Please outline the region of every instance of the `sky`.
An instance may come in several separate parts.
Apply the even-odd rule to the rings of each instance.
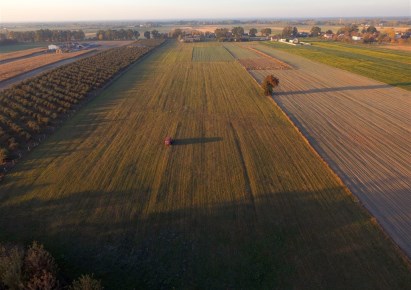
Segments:
[[[277,0],[238,0],[234,1],[222,0],[148,0],[142,1],[136,0],[21,0],[0,0],[0,22],[25,22],[64,21],[113,20],[143,20],[180,19],[184,20],[195,19],[206,19],[263,18],[291,18],[295,17],[304,18],[328,17],[397,16],[411,16],[411,0]]]

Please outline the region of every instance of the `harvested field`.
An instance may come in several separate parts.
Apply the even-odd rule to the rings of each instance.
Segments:
[[[11,52],[7,53],[0,54],[0,61],[3,61],[16,58],[24,57],[33,54],[46,51],[48,49],[44,47],[38,47],[36,48],[28,49],[24,50]]]
[[[194,47],[193,49],[192,56],[192,60],[194,61],[205,62],[234,61],[233,57],[227,51],[227,50],[220,46],[206,46],[204,47]]]
[[[251,50],[245,48],[237,44],[229,43],[225,43],[224,46],[233,56],[234,58],[239,59],[260,59],[261,57],[262,56],[258,54]]]
[[[193,46],[169,42],[131,69],[60,128],[53,136],[30,153],[0,185],[0,240],[26,241],[35,239],[45,244],[67,271],[64,275],[70,278],[93,271],[107,289],[190,289],[198,287],[208,289],[409,289],[411,278],[409,268],[367,213],[354,203],[350,194],[306,143],[271,98],[263,96],[261,89],[238,62],[191,62]],[[165,136],[173,136],[175,145],[167,148],[163,145]]]
[[[5,45],[0,45],[0,57],[2,54],[20,51],[22,51],[34,48],[42,47],[46,47],[47,45],[47,43],[17,43],[19,44]]]
[[[95,50],[83,50],[77,52],[65,53],[61,54],[49,53],[42,55],[26,58],[10,62],[4,64],[0,64],[0,81],[12,78],[18,75],[38,68],[47,65],[63,60],[73,58],[85,54],[91,53]]]
[[[289,69],[288,65],[287,67],[286,67],[280,63],[268,58],[263,58],[255,59],[257,58],[252,58],[250,59],[239,59],[238,61],[248,70],[268,70],[285,69]]]
[[[411,52],[411,44],[406,44],[408,45],[390,45],[382,46],[382,48],[395,50]]]
[[[226,45],[225,47],[230,53],[234,57],[248,70],[259,70],[282,69],[290,69],[291,67],[285,63],[278,60],[260,51],[256,50],[251,47],[241,47],[238,45],[230,44],[232,45]]]
[[[320,154],[360,200],[404,251],[411,257],[411,113],[411,93],[379,82],[283,52],[271,49],[270,53],[279,58],[291,63],[300,69],[286,72],[278,71],[251,71],[252,75],[260,81],[268,74],[273,74],[280,78],[280,89],[273,97],[294,121]]]

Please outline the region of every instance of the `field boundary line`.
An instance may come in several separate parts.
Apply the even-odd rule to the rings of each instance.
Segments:
[[[288,121],[294,128],[308,146],[310,151],[312,151],[337,180],[338,183],[343,186],[344,189],[350,197],[354,203],[358,204],[363,211],[369,216],[373,223],[379,230],[387,240],[391,241],[391,243],[394,247],[396,251],[407,266],[411,273],[411,258],[405,252],[393,239],[384,229],[384,228],[364,205],[357,197],[356,195],[351,192],[347,186],[340,177],[329,165],[312,145],[296,124],[292,120],[276,101],[272,95],[268,97],[275,107],[277,107],[284,116]],[[237,60],[237,62],[250,76],[255,82],[261,89],[261,85],[255,77]]]
[[[45,50],[44,51],[34,52],[30,54],[21,56],[14,57],[2,60],[0,60],[0,65],[19,60],[32,57],[43,54],[48,53]]]
[[[280,70],[293,69],[295,68],[289,64],[286,63],[263,52],[258,50],[258,49],[251,47],[245,47],[245,48],[250,50],[273,61],[278,63],[283,66],[285,67],[280,69]]]
[[[356,195],[352,193],[350,189],[346,185],[340,177],[330,166],[312,145],[308,139],[299,128],[292,120],[276,101],[272,95],[268,97],[271,102],[280,110],[283,115],[294,128],[308,146],[310,151],[312,151],[316,156],[331,173],[335,177],[337,181],[344,189],[344,190],[355,204],[358,204],[360,209],[362,209],[369,217],[372,222],[376,227],[383,235],[386,239],[390,241],[394,248],[406,265],[411,272],[411,260],[404,251],[384,229],[384,227],[380,224],[376,218],[364,205]]]

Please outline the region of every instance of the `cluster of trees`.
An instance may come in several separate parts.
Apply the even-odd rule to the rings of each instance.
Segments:
[[[261,84],[262,89],[263,88],[265,96],[271,96],[273,92],[273,89],[279,85],[279,79],[276,77],[272,75],[267,75]]]
[[[130,29],[124,30],[126,29],[115,30],[109,29],[107,30],[99,30],[96,34],[97,39],[100,40],[129,40],[138,39],[140,35],[139,31]]]
[[[69,111],[92,91],[101,87],[106,83],[116,74],[156,46],[160,44],[163,40],[141,40],[147,46],[134,46],[114,48],[95,55],[58,68],[28,80],[22,82],[0,93],[0,165],[7,158],[12,158],[12,152],[16,153],[21,149],[35,145],[34,136],[42,132],[49,126],[61,115]]]
[[[298,31],[297,27],[287,26],[285,27],[284,27],[281,34],[283,38],[290,38],[297,37],[298,35]]]
[[[145,31],[144,33],[144,37],[147,39],[153,38],[155,39],[159,39],[163,38],[163,39],[168,37],[168,34],[161,33],[157,30],[153,29],[155,30],[149,31]]]
[[[85,39],[85,33],[81,30],[58,30],[40,29],[42,30],[30,31],[9,31],[5,33],[0,34],[0,40],[8,39],[10,40],[14,40],[18,42],[52,42],[75,41],[81,41]]]
[[[93,276],[85,275],[74,281],[71,285],[67,285],[58,279],[58,266],[51,254],[44,249],[43,245],[34,242],[26,249],[16,246],[4,246],[0,244],[0,289],[60,289],[79,290],[102,290],[103,288],[100,281],[93,278]]]
[[[216,39],[224,39],[233,37],[234,38],[238,39],[244,36],[245,32],[244,28],[240,26],[235,26],[237,27],[233,27],[230,31],[228,28],[218,28],[214,31]],[[271,28],[264,28],[260,30],[261,36],[267,36],[271,35],[272,32]],[[258,30],[255,28],[251,28],[248,33],[249,37],[253,37],[257,36]]]

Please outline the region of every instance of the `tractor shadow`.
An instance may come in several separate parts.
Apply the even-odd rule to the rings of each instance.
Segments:
[[[219,142],[223,140],[223,138],[219,137],[205,137],[203,138],[192,138],[174,139],[173,142],[173,146],[176,145],[184,145],[201,144],[208,143]]]

